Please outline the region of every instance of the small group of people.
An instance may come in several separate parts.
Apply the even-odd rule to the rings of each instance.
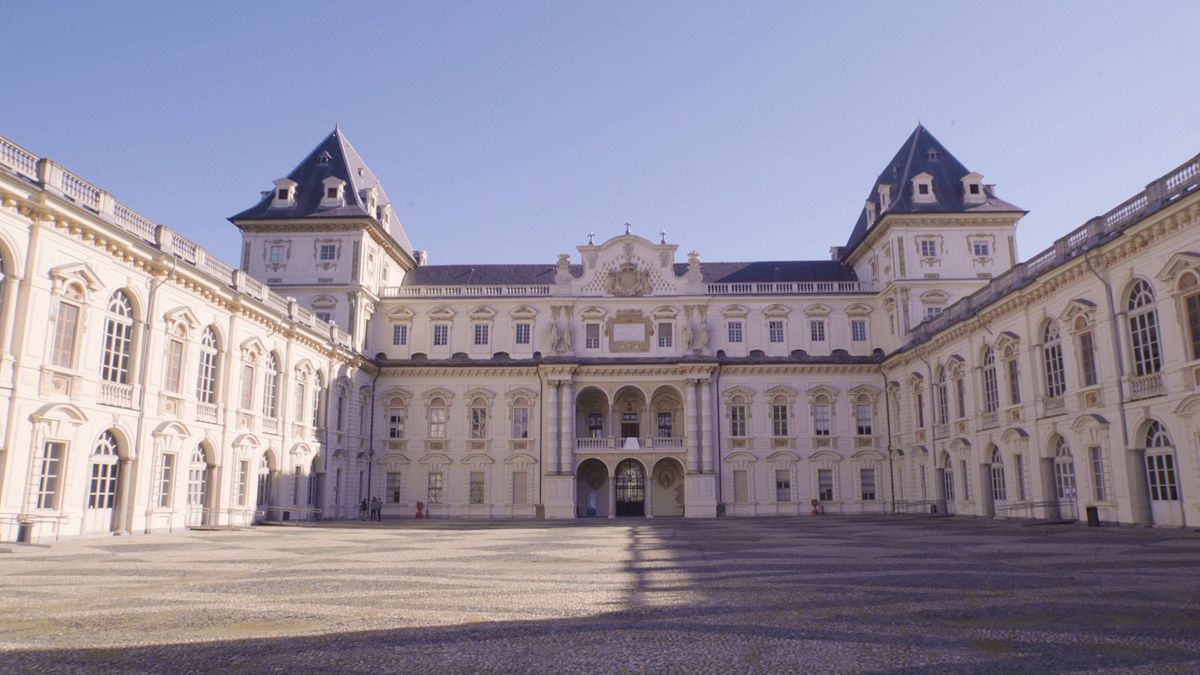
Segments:
[[[360,501],[360,520],[382,521],[382,499],[379,497],[372,497],[369,502],[365,498]]]

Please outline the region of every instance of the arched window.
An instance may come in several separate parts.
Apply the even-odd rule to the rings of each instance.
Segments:
[[[314,457],[310,467],[310,471],[308,479],[308,505],[311,507],[316,507],[318,503],[319,489],[319,478],[321,466],[320,463],[320,454]]]
[[[270,500],[271,480],[271,472],[269,458],[266,452],[261,455],[258,470],[257,505],[261,506],[268,505]]]
[[[263,364],[263,388],[262,411],[265,418],[278,418],[279,361],[277,356],[273,353],[268,353]]]
[[[523,398],[514,399],[512,411],[512,438],[517,439],[525,439],[529,437],[529,421],[530,405],[527,399]]]
[[[106,314],[100,374],[103,381],[119,384],[130,384],[130,364],[134,318],[132,304],[124,291],[118,290],[113,293],[108,302]]]
[[[1127,303],[1129,328],[1132,345],[1132,354],[1135,376],[1144,376],[1159,373],[1162,367],[1161,360],[1158,324],[1154,293],[1150,284],[1143,280],[1138,280],[1130,290]]]
[[[164,366],[164,389],[170,392],[177,393],[181,392],[186,330],[182,324],[177,324],[168,332]]]
[[[197,401],[206,404],[216,404],[216,397],[218,358],[218,345],[215,330],[210,326],[205,328],[202,334],[199,352],[199,363],[197,379]]]
[[[488,430],[488,410],[486,398],[477,397],[471,401],[469,409],[470,439],[483,439],[487,438]]]
[[[1145,448],[1157,448],[1174,447],[1166,430],[1158,421],[1154,420],[1147,425],[1143,438]]]
[[[1186,328],[1186,351],[1189,358],[1193,360],[1200,360],[1200,281],[1195,273],[1189,272],[1181,277],[1177,286],[1182,295]]]
[[[1010,405],[1018,405],[1021,401],[1018,351],[1013,345],[1009,345],[1004,348],[1004,357],[1008,379],[1008,386],[1010,397]]]
[[[430,400],[428,411],[429,438],[434,439],[442,439],[446,438],[446,434],[447,408],[444,400],[438,396]]]
[[[207,491],[208,466],[202,446],[196,446],[192,453],[189,468],[188,496],[187,503],[190,510],[204,510]]]
[[[1180,500],[1175,464],[1175,455],[1170,449],[1174,446],[1165,428],[1158,421],[1153,420],[1146,426],[1142,440],[1147,451],[1145,457],[1148,485],[1153,512],[1157,507],[1156,502]],[[1160,516],[1155,513],[1154,518],[1157,523]]]
[[[118,483],[118,471],[119,457],[117,440],[111,432],[106,431],[99,438],[91,456],[90,478],[87,505],[87,509],[112,509],[115,505]]]
[[[1005,470],[1002,456],[998,448],[993,445],[990,456],[993,500],[999,502],[1007,501],[1006,490]]]
[[[939,366],[935,380],[935,390],[937,410],[937,422],[944,425],[950,421],[949,416],[949,409],[947,377],[946,372],[944,367]]]
[[[776,395],[772,401],[771,408],[772,434],[777,437],[785,437],[789,435],[789,427],[788,423],[789,413],[789,404],[786,396],[780,395]]]
[[[744,397],[740,395],[736,395],[730,401],[729,409],[730,423],[730,436],[741,438],[747,436],[747,408]]]
[[[389,402],[387,410],[388,420],[388,439],[403,439],[405,436],[405,428],[407,416],[407,411],[404,400],[399,397],[395,397]]]
[[[983,376],[984,412],[994,412],[998,410],[999,406],[999,398],[995,359],[995,353],[992,347],[989,346],[984,348],[983,359]]]
[[[1052,446],[1054,450],[1054,475],[1057,495],[1059,499],[1066,499],[1073,498],[1076,494],[1076,485],[1073,458],[1071,451],[1065,439],[1060,435],[1055,437]]]
[[[51,357],[52,365],[64,368],[74,368],[80,317],[85,296],[82,287],[77,284],[70,284],[65,288],[63,297],[58,304],[57,311],[55,315],[55,328],[52,342]]]
[[[1059,331],[1057,323],[1052,320],[1047,322],[1043,331],[1042,344],[1046,397],[1051,398],[1059,398],[1065,394],[1065,379],[1062,348]]]

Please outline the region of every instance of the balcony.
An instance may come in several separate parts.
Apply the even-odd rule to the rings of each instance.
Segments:
[[[133,407],[133,385],[108,382],[100,382],[99,399],[100,404],[129,408]]]
[[[619,439],[614,437],[576,437],[575,442],[575,449],[583,451],[628,450],[654,449],[681,450],[685,447],[685,439],[681,437],[647,437],[643,438],[633,437]]]
[[[1059,396],[1057,397],[1043,397],[1041,401],[1041,418],[1067,414],[1067,405],[1065,397]]]
[[[1130,396],[1132,400],[1136,400],[1158,396],[1165,394],[1165,389],[1162,372],[1139,376],[1129,377]]]
[[[196,405],[196,417],[197,421],[211,423],[217,423],[219,416],[219,408],[217,404],[198,402]]]

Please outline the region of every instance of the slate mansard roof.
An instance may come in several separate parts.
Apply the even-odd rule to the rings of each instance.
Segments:
[[[701,264],[702,280],[707,283],[810,281],[857,281],[853,269],[839,261],[805,261],[710,262]],[[556,270],[554,264],[505,264],[465,265],[430,265],[418,267],[406,274],[403,283],[407,286],[510,285],[553,284]],[[676,275],[681,276],[687,271],[687,263],[676,263],[673,268]],[[582,265],[571,265],[570,272],[577,278],[583,274]]]
[[[286,177],[297,184],[295,204],[289,207],[272,207],[274,192],[267,192],[256,205],[230,218],[231,222],[265,220],[281,220],[305,218],[378,218],[379,214],[368,211],[365,196],[367,191],[374,187],[377,205],[385,208],[391,205],[382,184],[348,140],[340,129],[336,129],[306,156]],[[343,206],[320,208],[324,190],[323,180],[331,175],[345,181]],[[412,257],[413,248],[393,210],[385,229],[402,249]]]
[[[877,178],[866,199],[876,204],[877,214],[876,223],[887,213],[932,213],[1025,212],[1021,208],[997,197],[990,186],[984,186],[984,200],[980,203],[967,203],[964,199],[962,179],[971,172],[940,143],[926,128],[919,124]],[[913,197],[912,179],[923,172],[930,174],[936,199],[933,203],[914,203]],[[843,252],[843,258],[848,257],[857,245],[865,239],[870,228],[865,207],[861,211]],[[881,185],[890,185],[891,203],[885,211],[879,209],[879,189]]]

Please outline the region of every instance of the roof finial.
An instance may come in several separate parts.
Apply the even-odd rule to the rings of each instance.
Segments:
[[[667,234],[667,233],[664,228],[663,230],[660,230],[660,243],[662,244],[666,244],[665,238]]]
[[[590,232],[587,234],[588,240],[588,245],[590,246],[594,245],[594,239],[595,235],[594,232]]]
[[[628,221],[624,224],[625,230],[625,235],[630,235],[631,233],[631,225]]]

